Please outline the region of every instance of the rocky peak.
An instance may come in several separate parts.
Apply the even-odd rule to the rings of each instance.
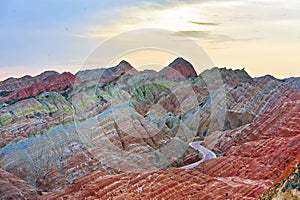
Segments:
[[[262,81],[268,82],[271,81],[284,81],[279,79],[278,79],[271,75],[268,74],[260,77],[253,78],[255,79],[253,80],[257,82]]]
[[[42,79],[48,78],[51,77],[57,76],[60,74],[58,72],[53,70],[49,70],[49,71],[42,72],[41,74],[36,76],[37,77],[41,78]]]
[[[123,60],[116,66],[124,68],[123,67],[133,68],[131,65],[131,64],[124,60]]]
[[[81,79],[75,75],[69,72],[65,72],[61,74],[57,73],[49,72],[51,75],[49,76],[48,72],[45,72],[35,77],[33,77],[34,81],[25,82],[24,84],[17,85],[14,89],[14,91],[10,92],[6,95],[3,96],[5,97],[0,96],[0,101],[5,102],[7,102],[12,99],[20,99],[25,98],[36,95],[43,91],[56,91],[56,92],[65,90],[68,87],[73,87],[78,85],[81,83]]]
[[[196,77],[197,75],[197,74],[194,68],[191,63],[190,63],[181,57],[177,58],[171,63],[166,67],[158,73],[173,81],[180,80],[184,80],[190,77]]]
[[[214,68],[207,70],[206,70],[199,75],[201,77],[211,77],[209,78],[215,77],[212,79],[219,79],[223,81],[226,84],[231,87],[235,87],[242,84],[247,83],[252,84],[255,82],[245,70],[244,68],[242,69],[238,69],[232,70],[234,69],[220,68],[214,67]]]
[[[75,74],[81,78],[81,80],[86,81],[96,80],[99,82],[109,82],[116,78],[117,77],[125,73],[131,75],[135,75],[139,73],[131,64],[124,60],[122,60],[119,64],[113,67],[107,68],[102,68],[87,70],[80,71]]]
[[[48,81],[59,75],[59,73],[55,71],[46,71],[36,76],[34,76],[26,75],[20,78],[9,78],[1,82],[0,83],[0,91],[14,91],[24,87],[24,86],[28,86],[33,84],[34,83],[39,82],[43,82]]]
[[[124,60],[122,60],[118,65],[113,68],[111,68],[113,72],[114,77],[115,76],[118,76],[125,73],[132,75],[136,75],[138,72],[131,64]]]

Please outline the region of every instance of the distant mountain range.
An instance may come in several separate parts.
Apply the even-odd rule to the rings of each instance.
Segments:
[[[122,61],[116,66],[110,68],[84,70],[74,74],[67,72],[61,74],[54,71],[48,71],[34,77],[11,78],[0,82],[0,199],[57,199],[61,198],[78,199],[90,198],[105,199],[242,199],[250,199],[280,197],[296,198],[299,193],[299,181],[294,178],[299,170],[296,166],[300,164],[300,78],[296,77],[280,80],[268,75],[254,79],[244,70],[234,70],[216,67],[197,74],[192,64],[182,58],[178,58],[158,72],[152,70],[138,71],[126,61]],[[203,140],[203,145],[217,154],[217,158],[204,161],[194,168],[187,170],[181,167],[201,160],[203,155],[188,145],[195,140]],[[283,179],[291,182],[287,187]],[[269,189],[277,184],[276,188]]]

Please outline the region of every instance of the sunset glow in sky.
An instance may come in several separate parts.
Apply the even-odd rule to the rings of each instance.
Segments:
[[[12,76],[18,77],[28,74],[35,75],[46,70],[53,69],[61,72],[66,71],[77,72],[92,50],[104,41],[123,32],[144,28],[151,28],[166,29],[184,35],[194,41],[204,49],[216,66],[236,69],[245,67],[252,77],[270,74],[280,78],[295,76],[300,76],[300,0],[294,0],[287,1],[281,0],[208,0],[189,1],[154,0],[150,1],[144,0],[121,0],[117,1],[109,0],[100,1],[92,0],[0,0],[0,81]],[[169,53],[145,50],[123,57],[137,68],[149,64],[157,64],[164,66],[171,62],[176,56]],[[168,39],[174,40],[174,48],[180,48],[181,42],[176,38],[176,34],[170,34]],[[104,59],[99,56],[99,61],[95,60],[95,67],[107,67],[100,61]],[[119,45],[125,45],[126,41],[120,40]],[[107,49],[107,55],[111,51]]]

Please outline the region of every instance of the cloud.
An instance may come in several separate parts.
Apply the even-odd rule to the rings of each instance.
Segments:
[[[187,21],[190,23],[199,25],[208,26],[217,26],[221,24],[217,23],[205,22],[195,21]]]
[[[205,12],[201,12],[204,8],[200,7],[208,2],[212,2],[212,0],[205,0],[200,2],[195,0],[183,1],[177,0],[175,1],[166,0],[162,1],[142,1],[137,4],[128,5],[127,7],[117,8],[111,9],[109,13],[113,13],[113,15],[109,15],[110,19],[107,23],[88,25],[87,31],[77,34],[78,37],[93,38],[108,38],[120,33],[141,28],[158,28],[179,31],[182,29],[192,29],[201,24],[205,28],[210,29],[220,24],[218,23],[209,22],[214,19],[210,19],[207,23],[206,21]]]
[[[194,38],[199,38],[207,40],[211,43],[231,42],[238,41],[243,41],[258,40],[263,39],[258,37],[248,38],[234,38],[228,35],[223,34],[215,33],[212,31],[208,31],[190,30],[185,30],[183,31],[177,31],[175,35],[180,35],[182,34],[189,37]]]
[[[180,34],[182,34],[190,37],[197,38],[206,38],[210,37],[210,35],[209,31],[204,31],[190,30],[186,30],[184,31],[179,31],[175,33]]]
[[[224,42],[233,41],[237,40],[229,36],[221,34],[217,34],[210,31],[206,31],[190,30],[186,30],[184,31],[179,31],[175,33],[180,34],[181,34],[185,35],[189,37],[196,38],[200,38],[208,40],[210,42]]]

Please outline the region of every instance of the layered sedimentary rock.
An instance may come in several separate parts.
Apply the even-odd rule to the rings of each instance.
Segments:
[[[74,180],[91,172],[96,170],[100,170],[108,174],[112,174],[129,171],[142,168],[147,169],[153,169],[157,167],[177,166],[181,163],[180,159],[184,160],[185,156],[193,152],[188,147],[184,140],[179,137],[171,137],[163,133],[158,127],[151,123],[135,112],[134,107],[129,103],[124,103],[111,108],[100,114],[83,122],[62,126],[55,126],[47,130],[39,130],[44,134],[25,139],[28,135],[22,135],[14,139],[24,139],[12,145],[8,145],[1,149],[0,154],[0,161],[2,164],[2,168],[12,173],[25,180],[36,187],[44,191],[55,190],[63,187]],[[3,132],[4,135],[10,135],[7,133]]]
[[[231,147],[230,149],[226,151],[224,155],[218,158],[207,161],[203,163],[197,167],[200,171],[213,176],[223,177],[232,176],[238,176],[244,178],[256,180],[266,179],[275,181],[280,175],[283,170],[295,159],[298,152],[300,148],[300,137],[298,134],[297,136],[287,137],[273,137],[269,139],[261,140],[257,140],[249,142],[236,146]]]
[[[254,199],[258,197],[282,177],[282,173],[297,157],[300,147],[299,107],[300,89],[299,78],[280,80],[268,76],[252,79],[245,70],[233,70],[213,68],[204,72],[197,76],[192,65],[181,57],[159,72],[149,71],[139,72],[124,60],[113,68],[80,71],[76,74],[47,72],[36,77],[24,77],[20,79],[9,79],[0,84],[2,88],[0,110],[0,159],[1,169],[25,181],[31,188],[23,196],[31,196],[32,188],[40,193],[44,199],[64,197],[72,199],[84,197],[106,199],[114,197],[129,199],[149,198],[184,199],[239,199],[243,198]],[[189,147],[189,143],[196,139],[204,140],[204,145],[218,153],[218,158],[205,161],[195,168],[187,170],[171,168],[190,164],[199,161],[204,155]],[[29,87],[21,86],[23,80]],[[12,194],[19,194],[16,189]]]
[[[282,102],[280,102],[280,97],[278,100],[279,104],[275,105],[264,113],[261,114],[254,122],[238,128],[233,130],[229,130],[221,132],[214,132],[209,136],[205,138],[205,144],[212,149],[223,152],[227,150],[232,146],[239,145],[249,141],[254,140],[265,139],[277,136],[278,137],[285,137],[298,135],[300,132],[300,115],[299,117],[300,109],[299,102],[300,94],[297,92],[292,92],[289,98]]]
[[[5,80],[0,83],[0,91],[14,91],[18,89],[22,88],[25,86],[29,86],[33,84],[34,83],[41,82],[45,82],[52,79],[59,75],[59,73],[54,71],[46,71],[41,74],[34,77],[32,77],[28,75],[21,78],[9,78]]]
[[[32,186],[23,180],[22,180],[16,176],[5,171],[1,169],[0,170],[0,198],[3,199],[36,199],[40,196],[39,195],[38,191]]]
[[[90,198],[93,199],[112,199],[116,198],[123,199],[238,199],[245,198],[254,200],[258,193],[266,189],[271,183],[267,181],[252,181],[236,177],[230,178],[215,178],[204,174],[194,170],[174,169],[163,169],[165,170],[147,171],[141,171],[111,176],[106,176],[96,174],[92,174],[76,181],[73,185],[59,192],[47,194],[41,198],[44,199],[55,199],[59,198],[74,199]]]
[[[19,99],[26,98],[33,96],[35,96],[42,92],[49,91],[56,91],[56,92],[65,90],[69,87],[72,87],[80,83],[81,80],[76,76],[68,72],[67,72],[62,73],[55,76],[54,77],[52,73],[44,73],[50,76],[46,77],[40,80],[37,78],[33,78],[28,81],[29,85],[25,85],[26,81],[23,85],[23,87],[18,86],[12,91],[8,91],[9,93],[3,97],[0,97],[0,101],[5,102],[9,104],[11,104]],[[9,88],[9,90],[11,86],[6,86],[5,84],[4,88]],[[30,84],[32,80],[33,84]]]
[[[256,199],[274,183],[276,182],[281,175],[291,163],[295,163],[299,156],[300,142],[300,134],[294,136],[276,137],[272,137],[265,139],[251,141],[229,148],[221,157],[203,162],[194,169],[178,171],[171,170],[142,171],[135,173],[124,174],[112,176],[102,176],[99,178],[95,175],[84,177],[89,179],[88,183],[80,179],[73,185],[59,192],[46,195],[45,198],[55,199],[59,197],[80,198],[87,197],[104,199],[116,197],[125,198],[158,198],[172,199],[175,197],[185,199],[205,199],[209,198],[218,199],[240,199],[244,198],[251,199]],[[292,182],[284,187],[291,187],[293,195],[297,194],[298,183],[293,174]],[[151,177],[155,174],[155,180]],[[279,134],[283,130],[278,130]]]
[[[79,71],[76,75],[85,81],[90,81],[92,80],[100,82],[108,82],[113,80],[121,75],[126,74],[133,75],[137,75],[138,73],[138,71],[134,68],[126,61],[122,60],[117,66],[110,68],[105,69],[87,70]]]
[[[1,146],[4,146],[10,142],[18,139],[25,138],[40,132],[46,128],[54,125],[67,123],[73,120],[73,114],[74,108],[63,96],[58,93],[54,92],[44,92],[36,96],[26,99],[21,100],[11,105],[8,105],[0,109],[0,130],[2,135]]]
[[[170,64],[159,72],[159,74],[167,78],[172,81],[180,80],[184,80],[191,77],[196,77],[197,75],[193,66],[187,61],[182,58],[177,58]]]

